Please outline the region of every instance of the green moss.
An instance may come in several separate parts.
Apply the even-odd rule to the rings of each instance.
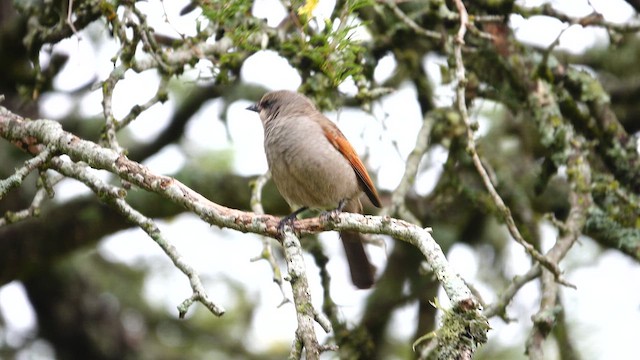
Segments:
[[[609,213],[610,209],[603,209],[593,205],[589,210],[587,220],[585,224],[585,233],[593,237],[598,238],[601,242],[610,246],[619,248],[623,252],[633,257],[637,260],[640,260],[640,228],[637,227],[633,228],[623,226]],[[637,217],[635,223],[640,222],[639,217]]]
[[[442,309],[437,301],[433,305],[444,312],[440,328],[433,332],[427,334],[417,340],[414,344],[414,348],[425,341],[437,341],[438,343],[434,356],[430,356],[430,358],[441,359],[454,359],[459,358],[461,353],[470,350],[473,352],[487,341],[487,333],[490,329],[488,321],[480,312],[473,310],[468,310],[460,308]]]
[[[579,100],[584,102],[593,101],[602,101],[609,102],[609,97],[605,90],[603,89],[601,84],[590,74],[585,71],[570,69],[567,73],[567,77],[573,82],[581,85],[579,90],[580,96]]]

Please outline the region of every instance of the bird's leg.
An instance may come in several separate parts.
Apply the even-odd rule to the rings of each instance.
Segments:
[[[294,222],[297,216],[298,215],[304,211],[308,209],[308,207],[301,207],[282,219],[279,223],[277,228],[280,235],[284,234],[284,229],[285,225],[290,225],[295,231]]]

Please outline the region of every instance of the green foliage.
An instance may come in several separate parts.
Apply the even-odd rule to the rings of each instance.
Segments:
[[[211,1],[206,1],[202,2],[202,9],[205,16],[214,22],[222,25],[234,23],[247,17],[251,10],[252,2],[245,0],[215,0]]]
[[[355,32],[363,30],[364,24],[356,22],[351,14],[358,9],[370,5],[369,1],[346,2],[342,17],[326,20],[322,31],[314,32],[307,23],[303,29],[304,33],[294,35],[283,42],[280,53],[299,71],[304,81],[300,90],[314,98],[317,105],[322,109],[334,109],[336,105],[335,89],[346,80],[351,78],[358,87],[361,93],[366,94],[371,86],[370,77],[365,75],[373,69],[373,64],[367,64],[366,49],[362,43],[354,38]]]
[[[210,1],[203,4],[203,14],[212,24],[216,33],[216,39],[224,37],[230,38],[234,45],[232,50],[219,56],[214,64],[215,68],[214,73],[217,82],[224,84],[234,81],[245,58],[267,47],[276,51],[290,63],[300,74],[303,79],[303,84],[300,90],[313,98],[320,109],[332,109],[336,107],[337,97],[336,88],[349,78],[353,79],[363,94],[362,99],[370,98],[370,78],[374,64],[367,64],[365,55],[367,50],[362,43],[354,38],[354,33],[363,29],[363,23],[355,21],[354,13],[373,4],[373,0],[355,0],[337,4],[338,8],[333,11],[334,17],[326,19],[322,27],[307,15],[316,5],[302,1],[292,2],[292,11],[275,32],[262,20],[250,15],[252,2],[244,0],[231,1]]]
[[[305,80],[301,90],[315,97],[316,102],[320,108],[334,108],[335,106],[328,93],[336,88],[351,76],[355,80],[361,77],[364,70],[363,63],[364,46],[352,39],[354,29],[359,25],[346,25],[338,20],[332,22],[328,20],[323,31],[306,36],[302,34],[287,39],[283,44],[281,54],[292,62]]]

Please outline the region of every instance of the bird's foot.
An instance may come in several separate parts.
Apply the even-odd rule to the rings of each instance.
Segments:
[[[336,216],[340,214],[343,210],[346,204],[347,200],[343,198],[339,203],[338,207],[334,209],[330,210],[324,211],[319,216],[321,220],[325,222],[334,221]]]
[[[281,219],[279,223],[277,228],[278,232],[281,237],[284,237],[284,230],[287,225],[292,228],[295,233],[295,221],[297,217],[297,215],[306,210],[307,210],[307,207],[302,207],[285,217]]]

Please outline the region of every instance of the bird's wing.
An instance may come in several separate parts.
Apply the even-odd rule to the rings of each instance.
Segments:
[[[325,118],[326,121],[321,121],[320,123],[324,133],[329,142],[347,159],[354,170],[358,178],[362,188],[374,206],[381,207],[381,203],[378,194],[368,173],[364,165],[347,139],[334,123]]]

